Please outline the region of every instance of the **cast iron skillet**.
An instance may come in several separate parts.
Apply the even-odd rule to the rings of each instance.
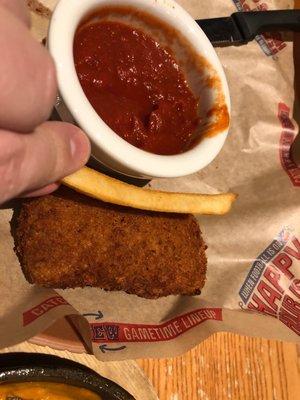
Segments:
[[[83,365],[72,361],[51,355],[31,353],[9,353],[0,355],[0,384],[4,383],[33,382],[50,382],[63,383],[87,389],[99,395],[104,400],[135,400],[130,394],[115,383],[97,374],[97,373]]]

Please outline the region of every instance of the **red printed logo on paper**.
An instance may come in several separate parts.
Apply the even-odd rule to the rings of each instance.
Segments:
[[[131,342],[156,342],[172,340],[196,326],[208,320],[222,321],[222,309],[218,308],[202,308],[180,316],[159,325],[132,324],[108,322],[94,323],[90,323],[90,325],[92,336],[92,340],[94,343]]]
[[[299,237],[294,236],[290,228],[284,228],[272,242],[257,258],[253,264],[239,292],[241,300],[240,305],[243,308],[272,316],[278,319],[300,336],[300,244]]]
[[[294,125],[290,117],[290,108],[283,103],[279,103],[278,110],[278,117],[281,123],[283,130],[281,134],[280,141],[280,145],[279,149],[280,155],[281,165],[288,175],[292,183],[296,187],[300,187],[300,168],[294,161],[292,157],[291,151],[291,147],[295,139],[296,135],[296,130]]]
[[[284,41],[281,32],[273,32],[270,34],[266,33],[259,35],[257,35],[255,39],[260,46],[264,53],[268,56],[274,56],[282,50],[288,45]],[[247,11],[245,12],[254,11],[267,11],[269,8],[265,1],[261,0],[253,0],[255,7],[253,8],[249,5],[250,1],[248,0],[233,0],[234,3],[238,11]]]
[[[52,309],[62,305],[68,305],[68,303],[60,296],[54,296],[44,301],[38,305],[27,311],[23,313],[23,326],[25,326],[31,323],[35,320],[43,315]]]

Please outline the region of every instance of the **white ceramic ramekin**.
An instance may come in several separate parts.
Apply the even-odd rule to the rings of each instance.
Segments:
[[[73,40],[76,29],[84,16],[95,8],[103,6],[130,6],[144,11],[163,21],[170,26],[175,28],[190,44],[195,52],[206,59],[219,78],[219,90],[224,100],[225,105],[230,113],[230,102],[228,86],[224,72],[218,57],[207,37],[189,14],[173,0],[60,0],[55,10],[51,20],[48,38],[48,46],[56,64],[59,89],[62,99],[76,122],[88,135],[92,144],[92,153],[95,158],[107,167],[123,174],[140,178],[151,178],[160,177],[169,178],[183,176],[194,173],[208,165],[219,153],[224,143],[228,133],[228,127],[223,128],[221,132],[210,137],[205,137],[193,148],[179,155],[166,156],[151,154],[133,146],[117,135],[97,114],[86,97],[82,89],[76,73],[73,57]],[[212,92],[210,98],[211,104],[205,105],[207,110],[213,106],[213,99],[217,95]],[[209,88],[213,92],[214,88]]]

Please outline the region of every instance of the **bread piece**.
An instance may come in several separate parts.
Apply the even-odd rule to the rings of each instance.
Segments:
[[[118,290],[148,298],[156,298],[173,294],[198,295],[205,282],[206,265],[205,246],[197,222],[193,216],[173,214],[146,212],[108,204],[83,196],[71,191],[64,191],[64,193],[51,195],[26,202],[23,206],[18,219],[18,225],[15,235],[15,247],[25,276],[29,282],[51,288],[70,288],[92,286],[110,290]]]

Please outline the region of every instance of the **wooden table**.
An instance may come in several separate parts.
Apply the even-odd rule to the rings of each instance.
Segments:
[[[221,333],[214,335],[191,351],[180,357],[171,359],[151,360],[142,360],[138,362],[149,377],[157,392],[160,400],[266,400],[296,400],[300,398],[300,349],[297,345],[269,340],[248,338],[232,334]]]

